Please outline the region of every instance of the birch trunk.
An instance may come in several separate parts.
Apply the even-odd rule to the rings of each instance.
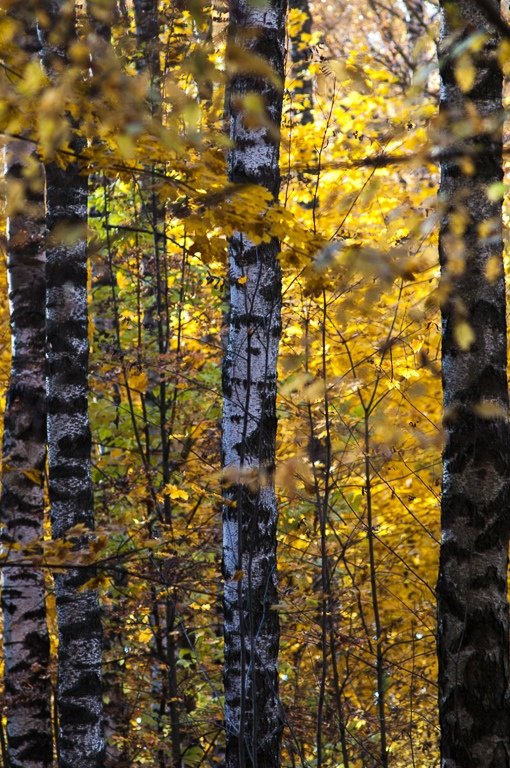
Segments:
[[[4,417],[2,492],[0,504],[4,549],[8,551],[11,544],[27,547],[43,540],[44,498],[44,471],[46,448],[45,368],[44,348],[45,330],[44,171],[36,157],[34,144],[22,141],[8,143],[5,153],[8,216],[7,225],[7,263],[12,341],[11,371]],[[38,568],[12,567],[2,568],[2,599],[5,695],[7,708],[7,755],[10,768],[44,768],[52,765],[53,752],[50,710],[51,690],[49,671],[49,640],[46,619],[44,575]],[[23,185],[25,198],[22,210],[9,210],[19,185]],[[19,556],[12,552],[8,559],[14,563]]]
[[[77,160],[62,168],[55,162],[47,165],[47,213],[48,235],[46,281],[47,416],[49,491],[53,537],[58,538],[79,523],[92,530],[94,524],[90,463],[91,438],[88,415],[88,327],[86,230],[87,216],[87,179],[80,171]],[[99,604],[96,592],[82,587],[93,576],[93,569],[72,568],[55,575],[55,585],[58,627],[58,693],[59,739],[58,751],[60,768],[99,768],[104,760],[103,715],[101,681],[102,636]],[[68,66],[68,48],[75,36],[74,8],[63,0],[47,0],[45,7],[50,26],[44,31],[43,61],[50,77],[57,82],[60,68]],[[73,151],[78,157],[85,147],[85,140],[75,132],[70,142]]]
[[[475,0],[459,0],[442,5],[441,68],[441,115],[447,147],[441,167],[440,205],[444,206],[440,237],[440,255],[443,285],[449,292],[443,307],[442,367],[445,415],[445,442],[443,458],[442,537],[438,591],[439,698],[442,768],[508,768],[510,764],[510,734],[507,583],[510,463],[508,412],[505,286],[503,270],[501,202],[489,198],[487,190],[502,179],[502,78],[497,61],[498,36],[487,21]],[[476,72],[474,83],[464,94],[457,84],[463,80],[453,53],[455,44],[477,31],[485,31],[486,39],[478,53],[471,53]],[[467,140],[457,126],[475,125],[475,113],[482,120]]]
[[[279,245],[277,241],[256,245],[242,232],[235,232],[230,243],[230,300],[229,333],[223,367],[223,466],[232,484],[226,489],[223,522],[224,614],[225,661],[224,674],[225,696],[226,768],[279,767],[282,717],[278,693],[278,672],[279,622],[277,610],[276,549],[277,508],[273,480],[275,459],[277,354],[281,329],[281,277],[278,259]],[[229,177],[232,182],[258,184],[266,187],[276,200],[279,187],[279,143],[267,121],[257,127],[244,118],[242,97],[254,91],[262,98],[270,121],[277,131],[281,123],[282,92],[264,78],[239,73],[231,80],[229,91],[230,134],[233,145],[229,158]],[[229,40],[266,60],[283,83],[284,73],[286,2],[274,0],[262,6],[246,0],[230,0]]]

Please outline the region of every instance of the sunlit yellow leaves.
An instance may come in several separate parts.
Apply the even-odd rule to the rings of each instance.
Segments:
[[[130,372],[128,376],[128,384],[130,389],[139,392],[145,392],[148,386],[148,376],[147,371],[135,371]]]
[[[287,28],[290,39],[296,37],[300,32],[307,18],[307,14],[303,11],[297,8],[290,8],[288,13],[287,24]]]
[[[206,612],[210,610],[211,608],[211,604],[207,602],[203,603],[193,602],[189,606],[194,610]]]
[[[143,627],[138,633],[137,638],[139,642],[145,645],[150,642],[154,638],[154,634],[153,630],[149,627]]]
[[[173,500],[180,500],[187,501],[189,498],[189,494],[183,489],[175,485],[171,484],[167,484],[163,489],[163,493]]]

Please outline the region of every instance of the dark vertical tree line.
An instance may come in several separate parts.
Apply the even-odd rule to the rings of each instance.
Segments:
[[[502,75],[497,58],[501,37],[477,0],[442,2],[442,32],[439,50],[441,80],[440,125],[447,142],[441,166],[440,204],[442,211],[439,248],[443,284],[447,297],[442,308],[442,370],[445,434],[441,515],[442,540],[437,590],[438,604],[439,710],[440,715],[442,764],[448,768],[507,768],[510,764],[509,631],[507,574],[510,503],[510,448],[508,415],[507,340],[501,197],[492,198],[490,189],[502,181]],[[468,43],[475,32],[484,34],[483,45],[471,49],[473,76],[464,83],[455,48]],[[463,122],[471,127],[467,135],[458,129]],[[454,223],[462,220],[460,230]]]

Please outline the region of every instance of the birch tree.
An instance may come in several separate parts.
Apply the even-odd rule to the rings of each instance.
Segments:
[[[47,424],[49,491],[53,537],[58,539],[79,523],[91,531],[94,525],[90,462],[91,439],[88,415],[88,336],[86,227],[87,219],[87,179],[80,169],[79,157],[85,146],[85,141],[70,122],[72,133],[69,143],[75,158],[63,168],[56,160],[46,165],[48,237],[46,275]],[[99,605],[96,591],[83,587],[94,573],[89,568],[70,568],[55,575],[58,630],[58,706],[59,728],[58,755],[60,768],[100,768],[104,753],[101,671],[102,640]],[[58,88],[59,79],[70,65],[68,51],[75,36],[75,6],[62,0],[47,0],[44,7],[47,24],[41,31],[44,39],[43,63],[54,84]],[[86,546],[87,540],[84,536],[81,545]]]
[[[277,662],[279,641],[279,623],[277,610],[276,553],[277,508],[273,480],[276,427],[276,369],[281,323],[281,277],[278,259],[279,245],[275,237],[268,243],[255,244],[242,232],[234,232],[229,250],[230,317],[227,345],[223,368],[223,429],[222,448],[225,479],[232,484],[226,489],[223,519],[224,616],[225,660],[224,674],[225,694],[226,768],[254,766],[278,766],[282,725],[281,706],[279,702]],[[279,188],[279,141],[277,137],[281,120],[282,92],[273,79],[238,71],[232,78],[229,88],[230,137],[233,144],[229,157],[229,179],[235,183],[263,185],[277,199]],[[284,76],[286,0],[275,0],[261,5],[245,0],[230,0],[229,44],[266,62],[282,84]],[[244,99],[255,93],[264,106],[260,123],[248,118],[243,107]]]
[[[4,546],[8,553],[8,561],[18,559],[20,555],[9,551],[10,545],[29,546],[42,539],[44,515],[44,466],[46,454],[46,411],[44,383],[44,274],[45,264],[44,241],[44,173],[31,142],[20,140],[10,142],[5,149],[5,169],[7,185],[7,263],[12,341],[11,371],[4,418],[2,493],[0,504]],[[2,569],[2,601],[5,693],[7,705],[7,754],[10,768],[45,768],[53,763],[50,708],[51,692],[49,669],[49,641],[46,617],[44,576],[41,569],[21,566]],[[35,25],[29,28],[29,21],[25,19],[24,41],[33,49]]]
[[[44,505],[44,470],[46,451],[45,365],[44,350],[45,328],[45,267],[44,170],[36,155],[34,143],[17,139],[8,143],[5,152],[5,166],[7,201],[7,265],[12,343],[11,371],[4,416],[2,491],[0,503],[3,541],[9,563],[23,557],[17,551],[9,552],[10,545],[29,547],[43,538]],[[2,596],[4,677],[7,711],[7,757],[10,768],[43,768],[52,765],[53,755],[50,709],[51,693],[49,670],[49,640],[46,618],[44,577],[41,569],[14,565],[2,569]],[[17,21],[22,53],[29,58],[37,55],[38,46],[32,8],[11,9],[11,16]]]
[[[440,202],[443,212],[439,243],[443,287],[448,296],[443,306],[442,369],[445,417],[445,441],[443,457],[442,538],[438,592],[439,695],[442,765],[446,768],[506,768],[510,763],[510,736],[507,581],[510,456],[508,411],[505,286],[502,259],[502,213],[499,189],[502,177],[502,78],[497,59],[499,38],[475,0],[442,3],[442,30],[440,43],[441,99],[440,110],[443,130],[444,158],[441,164]],[[466,126],[471,126],[471,135],[466,138]]]
[[[4,418],[2,492],[0,504],[4,547],[10,562],[20,558],[20,553],[8,552],[11,545],[28,547],[43,539],[44,500],[44,472],[46,440],[44,373],[44,200],[43,176],[31,142],[17,141],[7,144],[5,155],[8,207],[11,188],[23,184],[27,199],[23,210],[11,210],[8,218],[7,241],[7,266],[9,287],[12,348],[11,372]],[[7,709],[8,764],[13,768],[31,766],[49,766],[52,762],[52,744],[50,715],[49,640],[46,620],[44,575],[40,569],[20,565],[2,569],[2,595],[4,674]]]

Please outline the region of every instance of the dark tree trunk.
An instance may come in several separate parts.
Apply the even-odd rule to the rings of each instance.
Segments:
[[[161,107],[161,78],[160,55],[161,50],[159,38],[160,27],[159,18],[158,0],[134,0],[134,7],[138,53],[140,57],[138,61],[138,70],[149,74],[151,87],[150,102],[152,113],[157,114]]]
[[[90,462],[91,439],[88,415],[88,328],[86,235],[87,213],[87,181],[76,160],[63,168],[55,162],[46,165],[48,237],[46,276],[46,292],[47,411],[49,491],[53,538],[59,538],[79,523],[92,531],[94,523]],[[93,569],[72,568],[55,575],[58,633],[58,693],[59,740],[58,751],[60,768],[100,768],[104,758],[103,717],[101,679],[102,638],[99,604],[96,591],[82,587],[93,575]],[[43,59],[47,73],[57,84],[61,68],[68,67],[68,48],[75,36],[75,18],[70,5],[62,0],[47,0],[45,6],[49,26],[41,31],[44,39]],[[69,146],[78,157],[87,144],[74,127]],[[78,545],[87,547],[86,535]]]
[[[2,454],[2,490],[0,502],[3,546],[8,551],[10,544],[29,546],[43,540],[44,504],[44,470],[46,449],[45,355],[45,252],[44,169],[37,158],[34,145],[25,141],[11,141],[5,148],[5,167],[7,210],[7,263],[12,341],[11,371],[6,400]],[[11,768],[45,768],[51,766],[53,757],[51,717],[50,713],[51,687],[49,672],[49,638],[46,620],[44,575],[38,568],[6,567],[2,571],[2,593],[4,676],[7,716],[7,745],[2,744],[2,753]],[[9,8],[10,17],[18,24],[17,38],[21,53],[25,58],[37,57],[39,50],[33,6],[28,2]],[[23,204],[19,205],[19,185],[23,188]],[[20,553],[11,552],[9,559],[13,563]]]
[[[292,63],[292,81],[290,86],[295,94],[300,97],[300,102],[302,106],[301,119],[301,124],[307,124],[313,121],[312,109],[313,103],[313,79],[309,71],[309,61],[311,57],[311,52],[306,42],[301,39],[303,34],[310,35],[312,31],[312,17],[308,0],[289,0],[289,9],[296,9],[305,15],[299,34],[290,40],[290,52]]]
[[[165,207],[158,195],[156,175],[152,166],[139,185],[143,202],[142,214],[147,228],[153,232],[150,255],[142,260],[146,288],[147,302],[144,320],[146,332],[146,349],[156,353],[156,369],[160,361],[168,352],[169,333],[167,300],[168,288],[166,284],[167,266],[166,242],[161,233],[165,226]],[[154,588],[152,598],[152,614],[155,639],[152,648],[154,658],[155,702],[160,730],[167,715],[170,722],[170,747],[172,768],[180,768],[182,761],[181,703],[178,689],[175,607],[175,597],[168,583],[164,597]],[[140,54],[138,71],[148,73],[150,80],[149,107],[154,120],[160,120],[162,111],[160,21],[158,0],[134,0],[134,8],[138,50]],[[155,441],[162,487],[170,482],[169,433],[168,424],[169,399],[168,384],[164,374],[160,373],[155,377],[159,384],[144,394],[144,404],[155,403],[158,415],[153,419],[159,426],[158,435],[148,427],[147,463],[152,461],[152,436]],[[172,522],[171,500],[166,495],[163,502],[156,505],[157,525],[152,527],[152,535],[159,536],[158,523],[171,528]],[[159,750],[158,761],[161,768],[167,765],[167,750]]]
[[[27,547],[43,540],[44,498],[44,471],[46,448],[45,367],[44,347],[45,333],[44,170],[36,158],[34,144],[17,140],[8,144],[5,150],[8,218],[7,225],[7,262],[12,340],[11,369],[4,420],[1,514],[3,547],[8,551],[10,544]],[[13,566],[2,568],[2,599],[5,695],[7,708],[7,755],[10,768],[44,768],[52,765],[53,756],[50,708],[51,690],[49,671],[49,639],[46,620],[44,575],[40,569]],[[24,187],[25,200],[22,210],[8,210],[13,200],[9,189],[20,184]],[[8,559],[13,563],[23,555],[13,552]]]
[[[130,763],[129,739],[130,709],[124,690],[123,680],[126,676],[124,660],[126,640],[123,628],[123,619],[121,607],[111,602],[108,609],[103,612],[103,673],[105,753],[104,768],[123,768]],[[91,50],[91,73],[100,86],[104,79],[110,58],[110,50],[112,27],[117,3],[113,0],[108,9],[96,0],[87,0],[87,14],[93,37],[89,39]],[[102,302],[97,308],[94,318],[94,328],[99,337],[98,344],[106,346],[105,341],[111,343],[115,328],[115,321],[110,303]],[[93,285],[103,287],[115,284],[114,272],[111,267],[111,253],[104,257],[95,252],[91,266]],[[103,194],[102,199],[98,206],[89,210],[89,215],[101,219],[103,226],[108,227],[109,205],[106,177],[93,173],[89,178],[89,192],[95,188],[102,188]]]
[[[281,322],[281,277],[278,259],[279,245],[276,239],[256,246],[243,232],[235,232],[230,243],[230,299],[229,332],[223,370],[223,392],[224,402],[222,452],[226,479],[230,484],[226,490],[223,523],[223,541],[224,595],[226,768],[270,768],[279,766],[282,714],[278,693],[278,671],[279,623],[277,610],[276,555],[277,508],[273,482],[276,428],[276,371]],[[279,187],[279,143],[267,122],[254,126],[243,113],[242,98],[253,91],[263,98],[269,119],[277,131],[281,123],[282,92],[264,78],[241,74],[233,77],[229,87],[230,135],[233,145],[229,158],[229,177],[232,182],[258,184],[267,188],[276,200]],[[274,0],[263,7],[245,0],[230,0],[229,42],[248,50],[268,62],[283,84],[284,70],[286,1]]]
[[[492,202],[491,186],[502,180],[502,78],[497,61],[498,35],[487,21],[475,0],[443,2],[440,49],[442,138],[448,158],[441,162],[440,204],[443,211],[440,235],[440,256],[443,285],[448,294],[442,309],[443,335],[442,339],[445,440],[443,459],[442,534],[438,595],[439,700],[442,768],[508,768],[510,764],[510,732],[507,586],[510,462],[508,414],[505,284],[503,274],[501,201]],[[456,83],[463,80],[453,46],[476,31],[484,31],[487,37],[480,51],[471,53],[476,71],[474,83],[464,82],[464,93]],[[457,126],[472,124],[472,137],[462,138]],[[474,110],[480,115],[484,123],[475,125]]]

